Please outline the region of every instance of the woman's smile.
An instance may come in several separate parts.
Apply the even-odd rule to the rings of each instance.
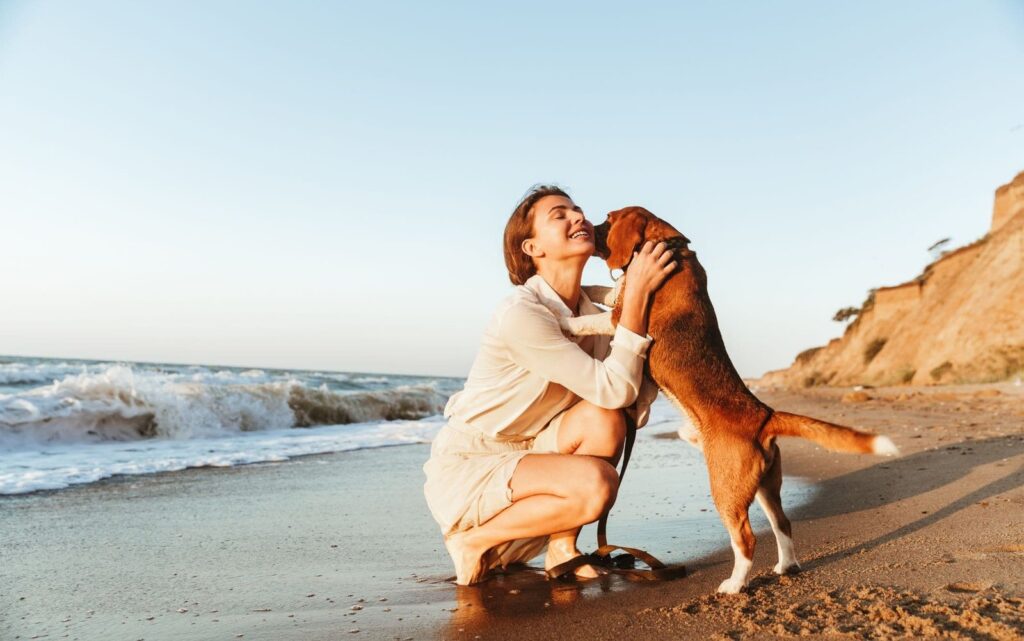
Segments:
[[[586,241],[593,242],[593,234],[584,225],[584,228],[576,230],[569,234],[569,238],[572,240],[576,240],[581,239]]]

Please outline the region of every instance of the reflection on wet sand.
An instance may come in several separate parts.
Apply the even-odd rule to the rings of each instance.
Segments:
[[[498,620],[507,620],[520,616],[568,608],[584,601],[597,598],[604,594],[636,587],[624,576],[610,574],[587,580],[548,580],[542,570],[526,565],[511,566],[507,571],[492,574],[486,581],[470,586],[455,586],[456,606],[453,610],[447,628],[440,633],[439,638],[464,638],[471,639],[476,635],[483,635]]]

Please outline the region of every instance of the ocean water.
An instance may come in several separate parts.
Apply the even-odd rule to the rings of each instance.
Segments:
[[[139,363],[0,357],[0,494],[15,494],[92,482],[117,474],[144,474],[201,466],[225,466],[264,461],[277,461],[300,455],[429,441],[442,424],[441,412],[449,395],[462,388],[463,380],[456,378]]]
[[[429,442],[444,423],[441,413],[449,396],[462,388],[465,379],[459,378],[119,362],[10,357],[0,357],[0,494],[15,494],[64,488],[121,474],[149,474],[203,466],[227,466],[266,461],[279,461],[300,455]],[[652,408],[649,426],[680,421],[679,413],[660,396]]]

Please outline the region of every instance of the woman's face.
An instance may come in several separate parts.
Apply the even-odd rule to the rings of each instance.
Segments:
[[[523,241],[523,250],[532,257],[558,260],[578,256],[591,257],[595,249],[593,224],[585,218],[582,210],[569,198],[558,195],[550,195],[542,198],[533,206],[533,236]]]

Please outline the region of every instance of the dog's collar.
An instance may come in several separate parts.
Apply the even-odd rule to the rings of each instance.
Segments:
[[[663,242],[666,244],[666,248],[674,252],[678,252],[686,249],[690,241],[684,235],[678,235],[653,241],[654,243]],[[612,281],[616,281],[623,276],[633,258],[631,257],[627,263],[620,268],[624,271],[617,278],[611,269],[608,270]]]

